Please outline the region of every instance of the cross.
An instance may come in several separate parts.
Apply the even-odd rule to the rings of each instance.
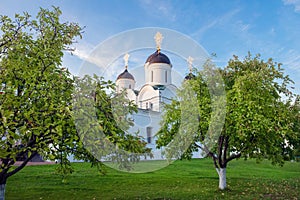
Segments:
[[[160,32],[157,32],[154,38],[156,42],[156,47],[158,51],[160,50],[162,41],[164,37],[162,35]]]
[[[130,55],[127,53],[126,53],[123,58],[125,62],[125,67],[127,70],[129,57]]]
[[[190,56],[189,56],[187,60],[188,64],[188,66],[191,73],[192,71],[192,67],[193,69],[192,64],[194,59]]]

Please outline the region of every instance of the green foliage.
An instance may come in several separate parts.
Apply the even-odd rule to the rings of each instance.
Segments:
[[[178,100],[173,100],[170,105],[165,105],[165,109],[166,111],[161,122],[161,128],[157,134],[158,135],[157,146],[159,148],[167,145],[167,158],[171,159],[174,158],[181,159],[185,158],[190,159],[193,152],[198,150],[197,140],[203,142],[209,129],[209,121],[211,116],[212,110],[210,95],[210,92],[204,79],[209,77],[203,77],[199,71],[199,76],[183,82],[182,87],[177,92],[177,96]],[[175,142],[173,138],[177,138]]]
[[[239,61],[237,57],[229,61],[228,65],[224,70],[224,78],[227,89],[227,112],[224,135],[230,136],[229,148],[229,152],[238,152],[242,153],[244,158],[253,157],[259,159],[266,158],[270,159],[274,163],[282,164],[285,157],[285,152],[289,151],[295,141],[297,131],[295,125],[295,118],[299,112],[297,108],[298,101],[292,102],[296,97],[290,90],[289,86],[293,83],[288,76],[284,75],[281,65],[274,62],[271,58],[266,62],[260,59],[259,55],[253,58],[249,55],[244,61]]]
[[[300,162],[300,139],[299,141],[300,135],[300,114],[299,109],[300,111],[299,95],[296,100],[296,103],[291,107],[292,113],[293,111],[294,121],[293,127],[292,131],[296,134],[290,135],[288,135],[288,140],[293,146],[293,148],[289,149],[287,149],[284,153],[285,158],[286,160],[293,159],[299,162]]]
[[[293,158],[294,149],[299,147],[299,98],[291,92],[293,82],[288,76],[284,74],[281,64],[276,63],[271,58],[267,61],[262,60],[259,55],[253,57],[249,54],[242,62],[236,56],[228,62],[228,65],[223,69],[214,69],[209,62],[204,66],[203,71],[199,71],[193,78],[184,82],[178,93],[179,99],[174,101],[169,105],[165,107],[166,109],[162,126],[158,134],[159,138],[157,143],[158,147],[165,146],[171,155],[180,155],[189,159],[192,151],[199,147],[207,156],[212,157],[216,168],[226,168],[228,162],[241,156],[246,159],[255,157],[258,161],[265,158],[269,159],[274,163],[283,164],[284,160]],[[181,135],[181,138],[193,136],[193,141],[185,154],[175,148],[168,148],[177,134]],[[198,116],[197,128],[192,124],[184,126],[185,132],[180,130],[186,118],[182,116],[182,112],[186,112],[186,110],[197,112]],[[197,100],[195,104],[187,107],[182,107],[185,98],[191,100],[192,95],[187,95],[187,90],[193,90]],[[222,86],[224,86],[226,93],[226,106],[224,96],[222,94]],[[224,81],[216,80],[218,72]],[[221,107],[226,108],[226,118],[222,110]],[[222,130],[221,132],[217,133],[218,130]],[[178,154],[172,151],[178,151]]]
[[[60,21],[61,11],[53,6],[53,10],[41,9],[35,20],[28,14],[16,15],[14,20],[2,15],[0,19],[1,32],[0,43],[0,130],[0,158],[1,162],[0,171],[0,184],[5,184],[7,178],[21,170],[31,158],[38,154],[42,155],[44,159],[55,160],[61,162],[58,171],[64,174],[73,172],[68,157],[73,154],[76,158],[91,162],[101,170],[103,166],[100,160],[109,155],[112,146],[100,146],[112,144],[125,151],[137,153],[148,153],[149,149],[144,148],[146,144],[135,135],[129,135],[125,132],[132,124],[129,117],[136,109],[131,102],[126,101],[124,94],[116,95],[108,92],[114,90],[114,84],[110,81],[105,82],[102,78],[96,77],[73,78],[69,71],[61,67],[63,52],[72,50],[71,46],[77,37],[81,37],[82,28],[78,24]],[[130,168],[128,160],[139,161],[139,156],[125,157],[116,156],[115,160],[123,167]],[[83,121],[77,118],[73,119],[73,115],[79,116],[85,113],[89,120]],[[11,168],[20,157],[24,161],[18,168]],[[80,101],[76,100],[81,97]]]
[[[2,34],[0,38],[0,83],[2,84],[0,98],[0,130],[1,138],[0,142],[1,150],[1,158],[2,164],[0,170],[0,175],[1,183],[5,183],[7,178],[17,172],[24,167],[23,165],[9,172],[10,167],[14,164],[18,157],[25,157],[24,166],[34,156],[38,153],[42,154],[46,158],[53,159],[57,157],[57,151],[62,137],[65,137],[65,143],[72,144],[72,141],[76,134],[70,132],[70,124],[72,124],[69,106],[73,89],[73,81],[69,72],[63,68],[60,68],[62,61],[63,51],[69,49],[75,38],[80,36],[81,28],[75,23],[61,23],[59,19],[61,12],[57,7],[52,10],[41,9],[34,21],[29,14],[20,15],[16,15],[14,20],[10,19],[6,16],[1,16],[0,21],[1,30]],[[65,133],[69,131],[67,135]]]
[[[136,105],[131,102],[126,98],[124,93],[119,94],[115,93],[115,86],[111,81],[105,82],[102,77],[94,76],[93,78],[88,76],[81,78],[76,78],[75,83],[75,88],[73,98],[73,110],[77,131],[84,147],[85,154],[78,150],[74,153],[78,159],[82,159],[86,161],[93,159],[98,161],[103,160],[115,162],[120,168],[131,169],[131,163],[139,161],[139,154],[146,154],[150,153],[150,149],[146,148],[146,142],[144,142],[136,135],[127,133],[127,131],[133,124],[130,117],[133,113],[137,111]]]

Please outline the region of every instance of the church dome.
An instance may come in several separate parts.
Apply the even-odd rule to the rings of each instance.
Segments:
[[[152,64],[153,63],[162,63],[171,64],[171,63],[168,57],[164,54],[157,50],[156,52],[155,52],[147,58],[146,63]]]
[[[129,73],[127,69],[125,69],[124,72],[123,72],[117,77],[117,81],[119,79],[129,79],[134,80],[134,79],[133,75]]]
[[[196,77],[194,74],[190,73],[187,75],[186,75],[184,80],[189,80],[197,78]]]

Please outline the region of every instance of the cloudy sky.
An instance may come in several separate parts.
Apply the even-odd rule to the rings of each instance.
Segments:
[[[233,54],[242,58],[246,56],[248,51],[254,54],[260,53],[265,60],[271,57],[276,61],[283,63],[283,67],[296,83],[297,92],[300,94],[300,0],[253,0],[249,1],[239,0],[217,0],[213,1],[199,0],[166,0],[162,1],[154,0],[112,0],[108,1],[100,0],[89,0],[85,1],[77,0],[0,0],[0,14],[13,17],[14,13],[21,13],[25,11],[35,16],[40,7],[49,8],[53,5],[60,7],[63,13],[61,18],[66,21],[78,22],[81,26],[85,26],[83,37],[76,45],[77,49],[74,56],[67,54],[64,58],[64,65],[70,68],[72,73],[78,74],[83,63],[97,46],[107,39],[119,33],[133,29],[147,27],[159,27],[174,30],[190,37],[201,45],[210,54],[214,53],[218,56],[214,60],[217,66],[224,67]],[[117,61],[121,68],[114,68],[108,74],[108,78],[115,79],[117,74],[123,70],[122,64]],[[146,56],[136,60],[139,52],[134,56],[129,57],[136,63],[146,60]],[[155,51],[155,42],[153,46]]]

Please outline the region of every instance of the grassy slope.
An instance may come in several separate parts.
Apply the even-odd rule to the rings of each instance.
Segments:
[[[6,195],[7,199],[295,199],[300,198],[300,163],[286,163],[284,167],[272,166],[267,160],[257,165],[254,160],[246,161],[240,160],[229,163],[227,174],[227,181],[229,188],[225,191],[218,191],[218,178],[211,161],[207,159],[202,160],[182,161],[177,161],[166,168],[153,172],[141,174],[136,174],[126,173],[108,169],[108,174],[104,176],[99,174],[95,168],[90,168],[90,165],[86,163],[80,163],[74,164],[75,172],[67,179],[67,183],[62,183],[61,177],[54,172],[55,165],[41,166],[29,166],[14,176],[10,178],[8,182]]]

